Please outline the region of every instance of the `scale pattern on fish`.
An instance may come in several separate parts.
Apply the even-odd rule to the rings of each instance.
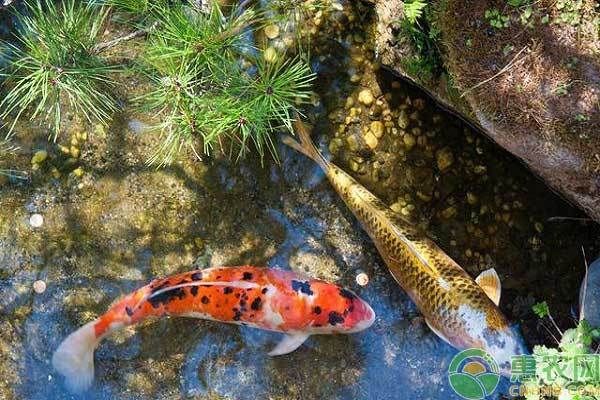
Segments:
[[[509,375],[511,355],[528,353],[519,333],[509,323],[498,307],[500,296],[500,281],[494,269],[485,270],[475,281],[452,259],[418,228],[388,207],[378,198],[339,167],[325,159],[312,142],[306,126],[299,119],[295,124],[300,143],[288,136],[283,140],[286,144],[309,157],[320,165],[332,185],[371,237],[394,278],[409,295],[423,314],[428,325],[437,335],[456,348],[463,349],[474,347],[484,349],[493,356],[499,364],[504,375]]]
[[[140,322],[150,317],[175,316],[191,317],[249,326],[266,330],[285,333],[286,337],[268,354],[274,356],[288,353],[296,349],[312,334],[342,334],[359,332],[371,326],[375,318],[375,313],[368,304],[348,289],[324,281],[306,278],[295,273],[274,268],[262,268],[250,266],[235,267],[219,267],[193,271],[155,280],[120,299],[103,315],[74,332],[65,339],[54,353],[52,361],[54,368],[64,377],[68,388],[74,392],[82,392],[91,386],[94,375],[93,353],[101,340],[114,331]]]

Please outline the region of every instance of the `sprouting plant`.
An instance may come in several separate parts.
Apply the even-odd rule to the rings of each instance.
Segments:
[[[24,114],[28,114],[31,120],[40,117],[51,120],[53,128],[52,135],[55,140],[59,133],[63,116],[63,105],[67,104],[71,109],[89,120],[107,124],[113,112],[117,110],[115,99],[109,92],[113,83],[109,75],[117,71],[116,67],[110,66],[93,50],[103,29],[108,15],[106,9],[96,7],[88,3],[70,0],[57,4],[49,0],[43,0],[36,3],[26,2],[26,12],[17,14],[18,23],[21,28],[16,38],[16,43],[4,43],[8,50],[8,68],[1,73],[5,78],[2,87],[5,91],[0,106],[0,118],[6,120],[14,115],[11,132],[17,122]]]
[[[555,18],[554,22],[558,24],[567,24],[572,26],[576,26],[580,24],[582,18],[583,0],[557,0],[555,7],[559,11],[559,15]]]
[[[532,27],[533,27],[533,18],[532,20],[533,12],[533,8],[530,6],[526,6],[521,12],[519,16],[520,21],[523,26]]]
[[[494,8],[485,10],[484,16],[492,27],[499,29],[503,28],[507,28],[510,24],[510,17],[501,13],[498,9]]]
[[[599,374],[600,368],[600,355],[592,349],[592,344],[600,338],[600,329],[591,326],[584,318],[583,312],[576,327],[563,332],[553,323],[559,338],[549,331],[556,340],[557,348],[540,345],[535,346],[532,355],[520,356],[521,363],[514,364],[513,377],[523,383],[527,400],[538,400],[545,397],[540,395],[540,389],[551,386],[556,395],[560,394],[560,399],[571,400],[595,399],[581,394],[587,389],[592,389],[600,384]],[[541,318],[552,318],[546,301],[535,305],[531,308]]]
[[[544,318],[550,315],[549,309],[548,305],[546,301],[538,303],[537,303],[532,306],[532,309],[534,313],[539,317],[537,318]]]
[[[408,1],[404,3],[404,16],[410,24],[415,24],[419,18],[423,15],[423,11],[427,5],[426,1],[420,0],[411,0],[413,1]]]
[[[235,11],[225,17],[215,2],[208,13],[183,5],[158,10],[161,14],[161,28],[150,34],[143,61],[145,70],[153,84],[153,89],[136,100],[147,111],[154,112],[162,121],[154,127],[162,133],[162,142],[149,163],[160,165],[170,164],[184,146],[189,145],[198,154],[193,145],[194,138],[202,139],[203,153],[210,154],[216,148],[222,150],[237,148],[238,154],[242,154],[252,145],[262,157],[266,150],[276,155],[271,135],[279,126],[291,130],[292,119],[298,103],[306,101],[310,93],[310,83],[314,77],[306,63],[300,60],[286,61],[284,55],[280,54],[269,60],[246,43],[243,35],[256,24],[256,15],[251,11],[240,12]]]

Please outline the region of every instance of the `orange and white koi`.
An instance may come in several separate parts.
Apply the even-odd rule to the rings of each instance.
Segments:
[[[67,387],[74,392],[82,392],[92,385],[94,374],[93,352],[102,339],[118,329],[141,322],[149,317],[180,316],[204,319],[249,326],[287,334],[269,354],[273,356],[286,354],[295,350],[312,334],[342,334],[359,332],[371,326],[375,318],[375,313],[369,305],[349,290],[334,284],[314,279],[307,279],[292,272],[271,268],[261,268],[250,266],[235,267],[220,267],[193,271],[155,280],[127,295],[112,305],[106,313],[72,333],[63,341],[55,352],[52,361],[54,367],[65,379]]]

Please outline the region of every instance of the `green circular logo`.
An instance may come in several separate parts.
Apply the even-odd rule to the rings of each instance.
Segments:
[[[492,394],[496,388],[500,379],[499,368],[497,363],[491,355],[481,349],[475,348],[471,348],[462,351],[453,357],[448,370],[450,386],[457,394],[465,399],[472,400],[481,400]]]

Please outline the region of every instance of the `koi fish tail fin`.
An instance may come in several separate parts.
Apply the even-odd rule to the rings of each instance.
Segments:
[[[288,136],[283,138],[283,142],[294,149],[312,159],[316,162],[325,170],[327,169],[328,163],[327,161],[313,143],[310,137],[310,132],[305,125],[300,119],[299,115],[296,114],[296,118],[294,123],[295,129],[300,141],[299,142]]]
[[[98,321],[92,321],[71,334],[63,341],[55,352],[52,358],[52,363],[54,367],[60,374],[64,376],[66,385],[71,392],[80,393],[88,389],[92,384],[94,377],[94,351],[100,340],[96,335],[94,326]]]

